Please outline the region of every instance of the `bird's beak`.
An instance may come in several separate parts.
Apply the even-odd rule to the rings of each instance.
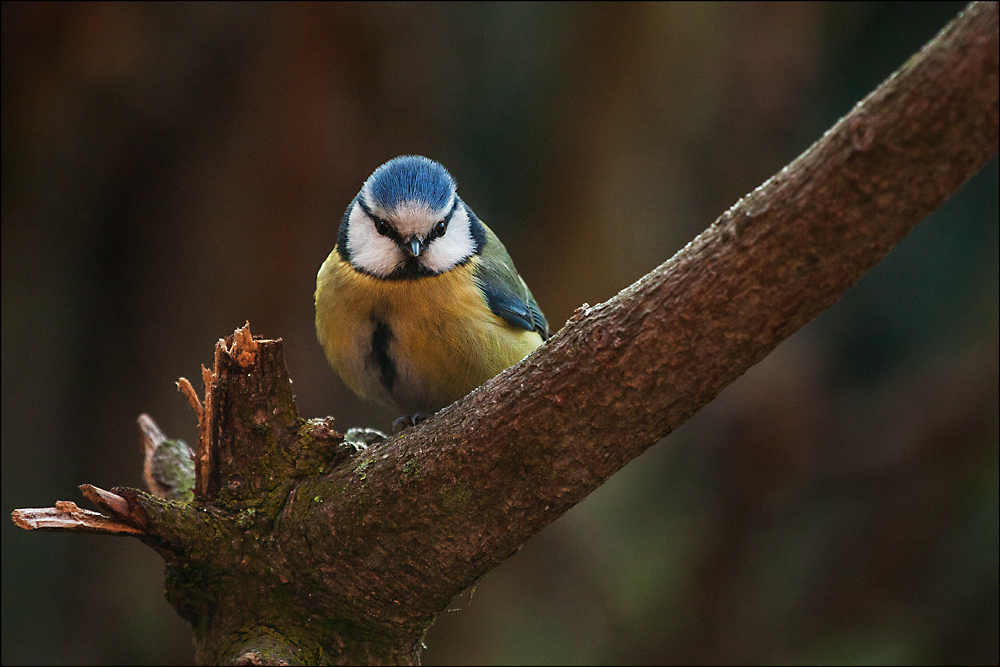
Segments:
[[[403,244],[404,251],[410,256],[416,258],[422,253],[422,244],[420,239],[416,237],[412,237],[409,241]]]

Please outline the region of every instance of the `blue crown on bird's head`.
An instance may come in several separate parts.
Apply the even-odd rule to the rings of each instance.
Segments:
[[[426,157],[413,155],[407,155],[394,158],[376,169],[361,188],[369,203],[377,206],[386,211],[392,211],[405,202],[419,203],[427,206],[432,210],[440,210],[446,207],[452,199],[456,190],[455,180],[443,165]]]

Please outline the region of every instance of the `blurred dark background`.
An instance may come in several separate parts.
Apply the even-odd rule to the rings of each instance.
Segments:
[[[960,11],[962,3],[829,4],[175,4],[3,3],[2,21],[2,511],[80,501],[77,484],[141,485],[137,414],[148,411],[169,434],[194,442],[197,422],[173,382],[183,374],[200,389],[200,364],[210,364],[214,342],[249,319],[254,334],[281,338],[302,416],[335,415],[339,424],[387,427],[396,415],[363,406],[330,371],[313,333],[313,282],[347,204],[373,169],[398,154],[420,153],[442,161],[458,179],[461,194],[504,241],[556,330],[579,304],[602,302],[673,254],[734,202],[796,156]],[[998,429],[998,172],[996,158],[945,206],[926,220],[833,308],[782,345],[687,424],[623,470],[443,613],[426,638],[425,663],[998,663]],[[191,663],[191,633],[162,597],[162,561],[136,540],[22,532],[5,519],[2,530],[2,655],[4,664]]]

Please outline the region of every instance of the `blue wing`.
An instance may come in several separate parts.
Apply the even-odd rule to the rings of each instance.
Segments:
[[[476,267],[476,275],[481,289],[492,312],[511,325],[529,331],[537,331],[544,341],[549,337],[548,324],[538,305],[526,284],[513,267],[513,262],[500,241],[487,226],[482,225],[485,232],[484,244],[481,249]]]

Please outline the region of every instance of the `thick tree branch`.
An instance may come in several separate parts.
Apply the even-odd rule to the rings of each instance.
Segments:
[[[830,306],[910,231],[998,152],[998,51],[996,3],[974,4],[790,165],[733,207],[671,259],[603,305],[580,309],[560,332],[535,353],[404,437],[368,454],[353,472],[333,480],[311,481],[299,489],[299,498],[335,493],[343,497],[323,515],[327,529],[343,536],[344,507],[364,508],[368,516],[343,538],[309,555],[318,572],[332,572],[356,609],[382,623],[421,626],[459,591],[505,559],[527,539],[578,502],[641,452],[682,424],[782,341]],[[300,525],[315,508],[291,501],[284,512],[297,518],[284,526]]]
[[[418,660],[420,637],[450,600],[659,439],[674,430],[778,344],[831,305],[915,226],[997,153],[998,144],[998,15],[996,2],[974,4],[795,161],[737,204],[670,260],[603,305],[581,308],[560,332],[533,355],[403,436],[356,452],[324,420],[302,421],[295,410],[279,341],[254,340],[245,329],[217,345],[214,369],[204,373],[206,390],[196,464],[195,503],[180,504],[129,489],[88,494],[119,523],[143,530],[143,538],[167,557],[167,597],[195,629],[199,661],[402,662]]]

